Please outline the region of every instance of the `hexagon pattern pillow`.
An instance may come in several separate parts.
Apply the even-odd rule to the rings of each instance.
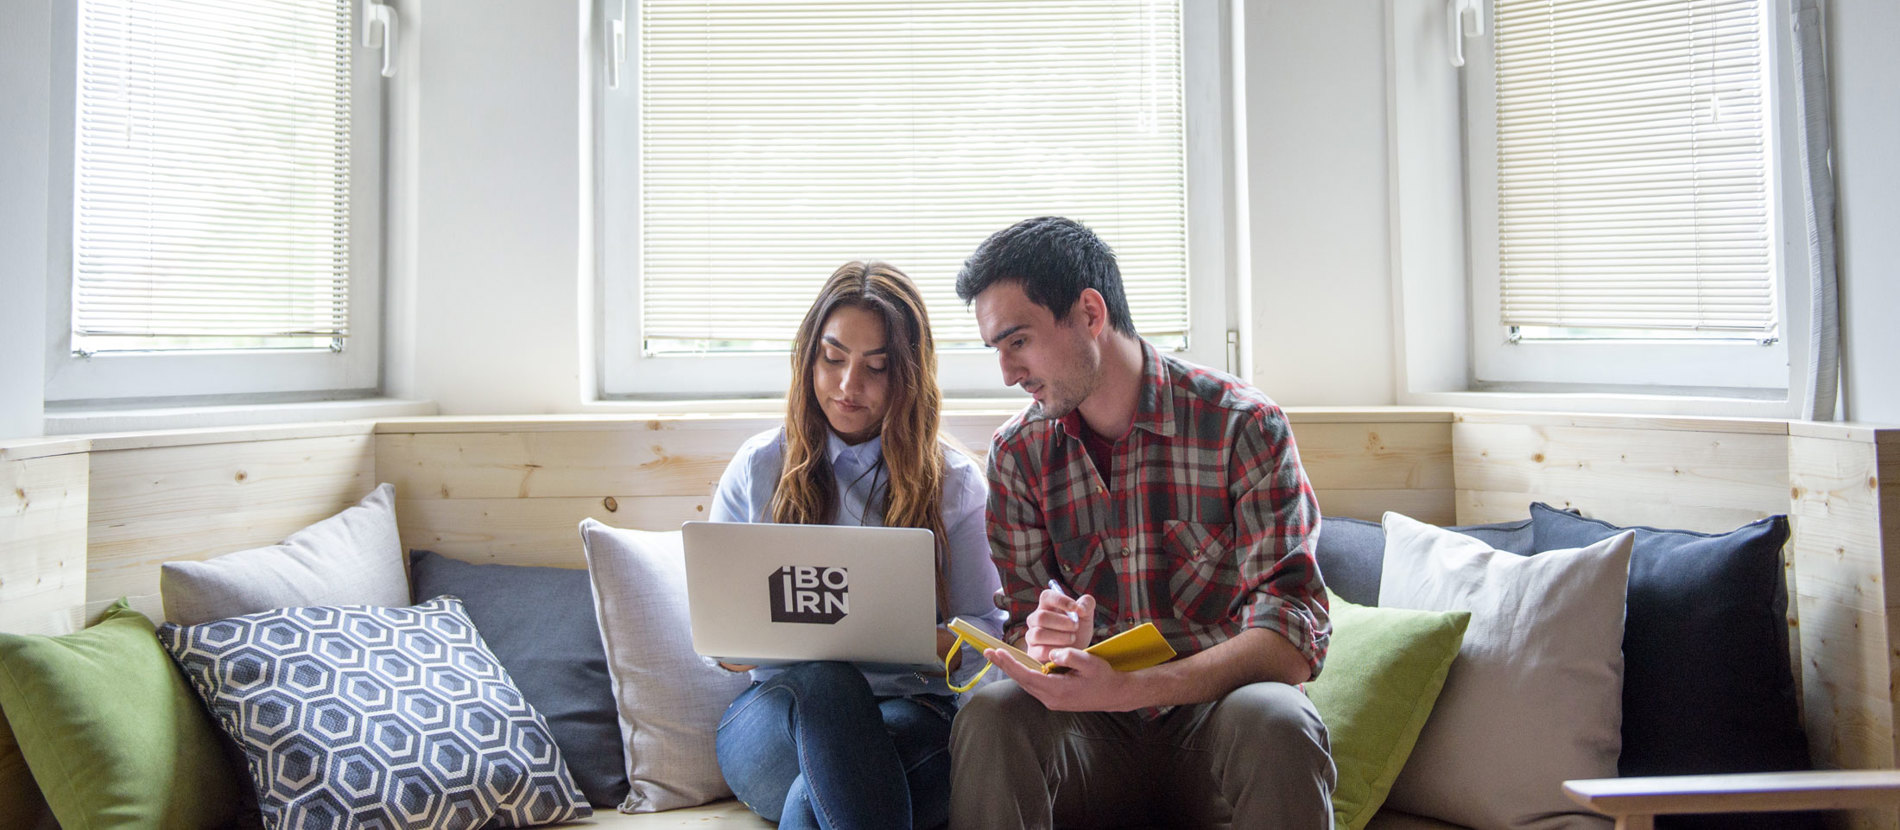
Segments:
[[[163,625],[158,635],[222,727],[243,748],[267,828],[435,828],[516,827],[572,820],[591,813],[550,736],[544,719],[526,701],[477,633],[458,598],[444,596],[407,608],[359,606],[287,608],[189,626]]]

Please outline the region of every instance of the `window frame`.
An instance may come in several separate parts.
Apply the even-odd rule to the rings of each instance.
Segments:
[[[593,95],[596,177],[594,247],[597,262],[593,312],[596,398],[602,400],[648,400],[782,397],[789,384],[789,362],[785,353],[644,355],[641,348],[639,241],[634,235],[608,233],[610,227],[639,227],[639,72],[636,0],[597,0],[595,5]],[[1232,11],[1222,0],[1182,0],[1185,115],[1188,291],[1190,296],[1188,349],[1169,352],[1197,363],[1232,370],[1227,332],[1232,328],[1233,262],[1227,244],[1235,225],[1226,184],[1233,174]],[[987,349],[938,349],[939,384],[947,397],[994,397],[1004,392],[994,351]],[[618,69],[619,89],[609,89],[615,21],[625,14],[625,59]],[[623,152],[614,152],[611,137],[624,136]]]
[[[1770,236],[1777,277],[1777,335],[1759,340],[1736,337],[1685,342],[1656,338],[1621,340],[1536,340],[1511,338],[1501,316],[1496,193],[1495,62],[1491,45],[1493,0],[1481,0],[1487,24],[1484,40],[1467,46],[1464,70],[1468,231],[1473,331],[1473,382],[1480,388],[1507,389],[1530,383],[1567,383],[1785,391],[1788,387],[1788,332],[1794,329],[1789,285],[1806,280],[1791,269],[1806,269],[1806,256],[1795,260],[1788,255],[1789,240],[1806,238],[1804,228],[1788,220],[1800,218],[1799,191],[1786,186],[1801,174],[1786,148],[1793,147],[1791,107],[1784,88],[1789,62],[1772,2],[1763,2],[1762,23],[1767,40],[1768,158],[1773,217]],[[1668,349],[1670,360],[1656,360],[1657,349]]]
[[[1392,187],[1393,272],[1398,336],[1398,396],[1400,403],[1775,417],[1797,414],[1806,391],[1810,305],[1801,181],[1794,99],[1796,83],[1786,3],[1765,0],[1768,76],[1774,255],[1777,270],[1778,332],[1772,343],[1743,339],[1683,343],[1665,339],[1510,342],[1499,313],[1496,236],[1494,103],[1488,91],[1492,82],[1492,0],[1481,0],[1486,35],[1465,43],[1466,68],[1452,68],[1445,7],[1387,0],[1389,153]],[[1656,359],[1665,347],[1672,359]]]
[[[75,247],[76,136],[79,17],[78,3],[56,3],[53,12],[52,126],[48,232],[49,236],[45,400],[50,407],[176,399],[263,400],[316,396],[358,396],[373,393],[380,386],[382,325],[384,131],[381,51],[361,46],[353,32],[352,71],[349,332],[340,349],[137,351],[74,354],[72,347],[72,302]],[[360,33],[362,21],[353,17],[353,28]]]

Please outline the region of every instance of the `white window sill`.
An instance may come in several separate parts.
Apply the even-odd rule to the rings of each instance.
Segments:
[[[1493,410],[1735,418],[1763,418],[1778,419],[1799,418],[1799,403],[1788,400],[1784,391],[1776,398],[1752,398],[1595,391],[1561,392],[1440,391],[1436,392],[1401,392],[1400,405]]]
[[[201,406],[124,407],[73,409],[48,408],[44,417],[45,435],[97,434],[142,431],[428,416],[437,414],[435,401],[386,398],[362,398],[344,400],[279,403],[211,405]]]
[[[707,414],[774,417],[782,417],[786,410],[785,398],[781,397],[769,398],[699,399],[669,400],[596,400],[583,404],[581,411],[588,414],[609,415],[676,415]],[[944,397],[943,414],[967,414],[1014,413],[1026,407],[1030,400],[1026,395],[1011,397],[990,397],[972,398]]]

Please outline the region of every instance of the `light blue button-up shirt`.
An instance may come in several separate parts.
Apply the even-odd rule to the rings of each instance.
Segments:
[[[1005,614],[993,601],[1001,583],[991,556],[985,524],[987,485],[983,471],[969,456],[944,446],[945,462],[942,508],[950,570],[947,613],[976,623],[999,637]],[[723,474],[714,495],[709,519],[721,522],[772,522],[771,503],[782,470],[785,446],[783,427],[760,433],[743,444]],[[881,526],[889,482],[888,471],[877,464],[881,456],[881,437],[851,446],[829,431],[827,453],[840,495],[838,512],[831,524]],[[944,679],[906,671],[868,670],[864,673],[875,695],[952,694]],[[967,649],[957,674],[960,683],[984,664],[979,652]],[[763,681],[783,668],[756,668],[752,678]]]

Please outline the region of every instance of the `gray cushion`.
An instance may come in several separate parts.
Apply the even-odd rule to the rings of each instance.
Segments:
[[[577,784],[593,806],[616,808],[628,793],[623,751],[611,683],[586,570],[560,568],[471,564],[423,550],[411,553],[411,576],[417,597],[458,596],[487,645],[515,681],[524,697],[544,718]]]
[[[1327,587],[1347,601],[1362,605],[1377,606],[1385,544],[1385,531],[1380,523],[1345,517],[1325,517],[1321,524],[1316,553],[1322,577]],[[1527,518],[1513,522],[1445,528],[1479,539],[1495,549],[1525,555],[1534,553],[1532,522]]]
[[[408,606],[411,602],[393,504],[393,486],[381,484],[354,506],[292,534],[281,544],[228,554],[203,561],[176,561],[162,564],[160,582],[166,620],[185,626],[279,608],[330,605]]]

